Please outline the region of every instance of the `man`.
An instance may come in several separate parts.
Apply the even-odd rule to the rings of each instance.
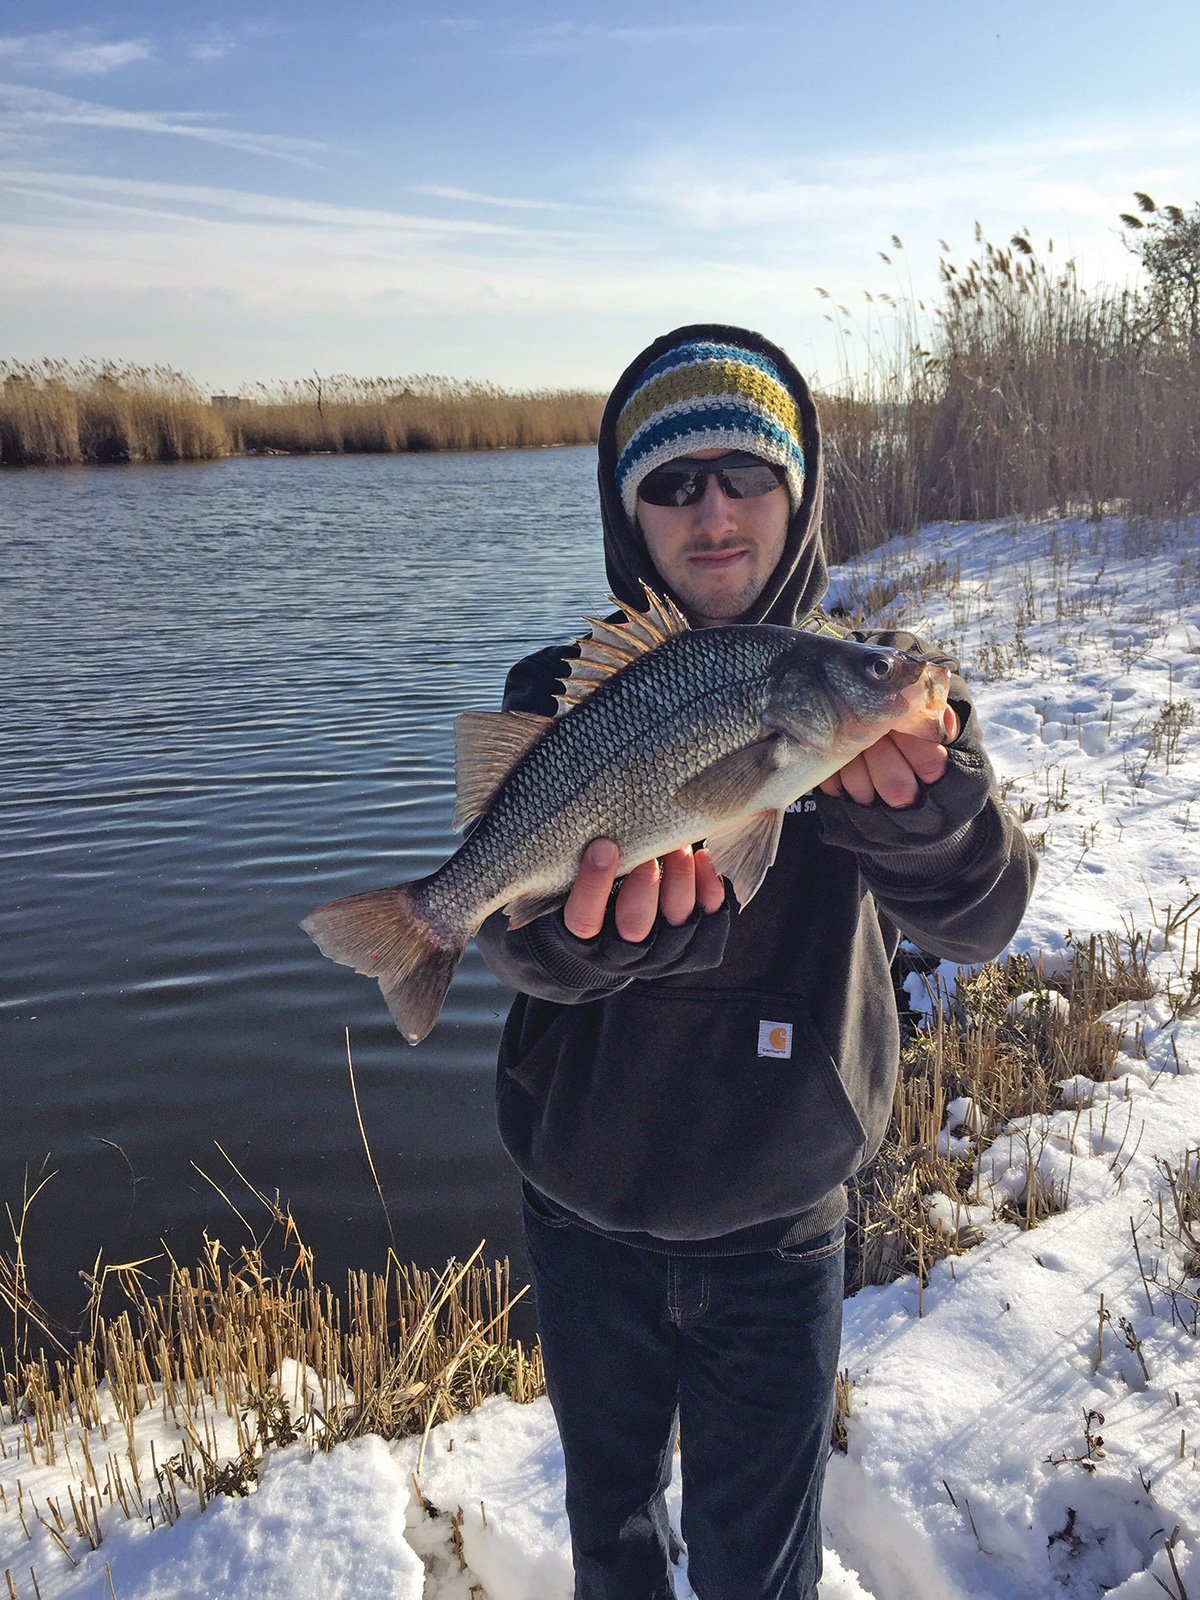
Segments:
[[[820,1498],[829,1446],[841,1322],[845,1181],[877,1148],[887,1125],[900,1049],[889,966],[902,931],[928,950],[966,963],[997,954],[1017,927],[1035,870],[1027,845],[1000,803],[964,686],[955,677],[945,745],[891,735],[866,751],[785,816],[777,858],[753,902],[740,915],[703,849],[677,851],[614,882],[615,844],[602,838],[589,845],[565,908],[512,933],[500,913],[477,936],[489,965],[519,992],[501,1042],[496,1096],[501,1137],[524,1177],[526,1235],[550,1397],[562,1437],[577,1600],[667,1600],[673,1593],[665,1502],[677,1424],[682,1438],[683,1524],[691,1583],[702,1600],[813,1600],[821,1570]],[[830,628],[817,611],[828,581],[819,528],[823,469],[818,418],[805,382],[782,351],[749,330],[715,325],[684,327],[658,340],[624,372],[606,407],[598,446],[607,577],[617,598],[642,607],[641,580],[675,600],[695,627],[741,621]],[[570,651],[549,649],[518,663],[508,677],[504,706],[549,715]]]

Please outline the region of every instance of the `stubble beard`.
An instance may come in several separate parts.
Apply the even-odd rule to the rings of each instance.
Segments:
[[[760,596],[764,585],[754,578],[743,583],[735,590],[710,590],[705,586],[687,582],[676,585],[676,593],[686,613],[702,625],[734,622],[746,612]]]

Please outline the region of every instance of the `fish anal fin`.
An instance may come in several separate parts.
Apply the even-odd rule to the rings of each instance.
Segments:
[[[717,760],[675,791],[675,799],[689,809],[710,817],[737,816],[751,808],[764,785],[780,770],[787,760],[787,741],[785,735],[773,733],[765,738],[740,748]]]
[[[610,596],[626,618],[625,623],[615,623],[599,618],[587,617],[591,632],[576,642],[577,653],[563,679],[563,693],[557,697],[558,715],[562,715],[588,696],[602,683],[674,637],[689,630],[686,618],[671,600],[660,597],[643,582],[642,586],[647,602],[647,609],[644,613]]]
[[[520,895],[503,907],[511,931],[521,928],[541,916],[556,910],[564,904],[567,898],[567,891],[545,893],[536,891]]]
[[[718,873],[730,880],[740,908],[744,909],[756,893],[776,855],[784,812],[778,809],[757,812],[718,832],[710,834],[704,844]]]
[[[554,719],[518,711],[469,711],[460,715],[455,722],[456,756],[456,801],[452,825],[457,829],[464,828],[485,810],[513,768],[550,726]]]

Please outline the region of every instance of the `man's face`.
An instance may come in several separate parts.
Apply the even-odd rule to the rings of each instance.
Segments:
[[[725,494],[715,476],[708,476],[702,498],[692,507],[662,507],[638,500],[638,521],[653,565],[680,600],[693,626],[703,627],[731,621],[743,614],[758,598],[783,554],[790,517],[790,498],[785,485],[758,496],[734,500]],[[718,448],[690,452],[690,460],[714,460],[732,453]]]

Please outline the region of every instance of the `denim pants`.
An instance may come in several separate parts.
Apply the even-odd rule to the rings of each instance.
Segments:
[[[830,1445],[843,1298],[843,1225],[793,1250],[704,1258],[666,1254],[608,1240],[546,1210],[526,1195],[525,1232],[549,1393],[562,1441],[577,1600],[674,1600],[664,1493],[669,1483],[677,1427],[681,1441],[682,1525],[691,1584],[700,1600],[816,1600],[821,1567],[820,1497]]]

